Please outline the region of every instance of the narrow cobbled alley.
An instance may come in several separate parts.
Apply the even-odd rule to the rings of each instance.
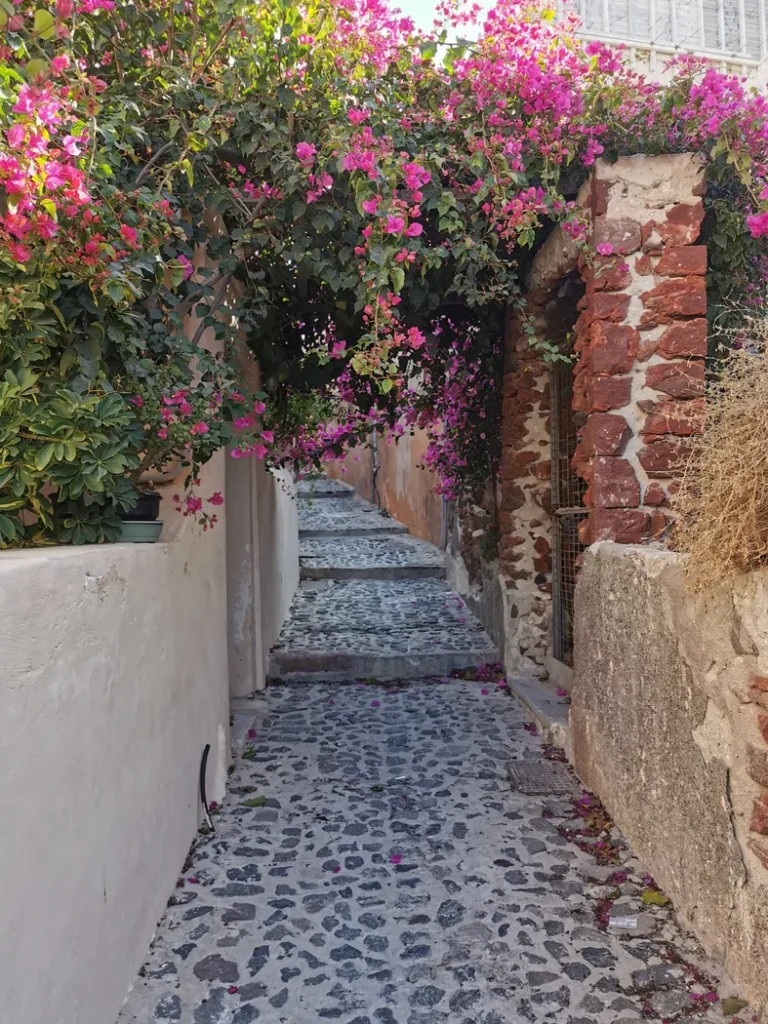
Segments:
[[[342,485],[324,482],[301,501],[303,584],[273,657],[272,684],[239,743],[226,803],[214,813],[215,832],[198,838],[119,1023],[180,1021],[184,1024],[317,1024],[510,1024],[551,1021],[561,1024],[635,1024],[693,1018],[703,1024],[753,1018],[736,1000],[714,999],[730,992],[675,921],[672,908],[625,846],[620,835],[554,752],[543,747],[493,664],[497,656],[487,636],[443,580],[442,556],[371,506],[355,500]]]

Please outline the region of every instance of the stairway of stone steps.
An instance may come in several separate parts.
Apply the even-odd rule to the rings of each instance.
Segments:
[[[361,678],[382,680],[441,676],[457,669],[498,660],[498,650],[461,599],[446,583],[443,554],[435,546],[409,535],[406,528],[377,507],[358,498],[349,484],[323,478],[300,482],[298,489],[301,580],[289,617],[271,654],[269,678],[287,681],[347,681]]]

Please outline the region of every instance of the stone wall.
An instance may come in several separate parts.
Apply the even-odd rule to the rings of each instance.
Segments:
[[[703,171],[697,156],[685,154],[649,158],[638,156],[596,165],[590,195],[594,246],[613,250],[584,272],[587,287],[583,311],[577,325],[574,408],[587,415],[574,463],[589,485],[584,500],[591,513],[583,522],[581,537],[586,544],[605,539],[631,544],[662,538],[667,530],[670,483],[686,450],[684,440],[704,429],[704,359],[707,348],[706,246],[696,245],[703,217]]]
[[[506,327],[502,427],[502,485],[499,559],[505,602],[505,657],[508,670],[517,673],[543,675],[550,646],[552,513],[549,368],[530,346],[524,318],[532,323],[537,337],[563,348],[561,314],[564,284],[578,272],[585,288],[574,327],[574,411],[581,430],[572,465],[588,485],[582,501],[587,510],[578,533],[584,545],[603,539],[626,543],[650,542],[665,537],[669,523],[667,508],[688,439],[703,428],[704,359],[707,345],[706,298],[706,246],[696,244],[703,217],[703,171],[697,156],[624,157],[612,164],[600,160],[577,200],[590,217],[592,246],[603,254],[587,262],[567,235],[557,228],[537,253],[527,285],[525,318],[511,310]]]
[[[768,1014],[768,694],[768,570],[746,575],[710,594],[694,597],[685,590],[681,558],[658,545],[646,547],[601,543],[588,550],[577,590],[575,679],[570,712],[575,768],[586,785],[600,796],[637,853],[707,949],[721,961],[750,998]]]

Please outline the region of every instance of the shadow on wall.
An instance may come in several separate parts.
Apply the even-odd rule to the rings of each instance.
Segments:
[[[443,546],[443,500],[435,491],[437,480],[436,474],[422,465],[429,441],[426,432],[417,429],[413,435],[407,434],[397,440],[378,434],[374,452],[370,445],[353,449],[341,463],[328,463],[328,476],[350,483],[363,500],[372,501],[387,511],[391,516],[407,526],[410,533],[439,547]]]

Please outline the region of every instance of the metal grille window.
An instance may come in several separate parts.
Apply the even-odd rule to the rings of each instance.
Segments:
[[[768,0],[573,0],[560,8],[577,12],[583,21],[585,34],[606,40],[670,51],[688,51],[724,60],[753,63],[768,57],[767,25],[768,21]]]

